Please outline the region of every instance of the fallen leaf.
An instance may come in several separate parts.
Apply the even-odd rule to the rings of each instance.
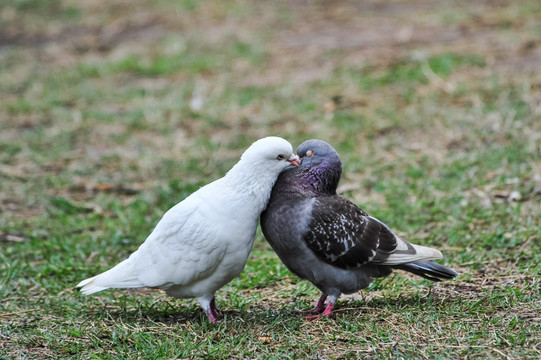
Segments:
[[[264,336],[260,336],[259,338],[258,336],[258,340],[263,343],[267,344],[271,342],[272,339],[269,337]]]
[[[99,191],[110,191],[113,187],[111,185],[107,184],[99,183],[101,184],[97,184],[94,186],[94,190]]]

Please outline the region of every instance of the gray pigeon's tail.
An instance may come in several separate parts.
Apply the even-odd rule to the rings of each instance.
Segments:
[[[438,282],[444,280],[451,279],[458,275],[455,271],[451,269],[441,265],[433,261],[422,261],[418,262],[415,262],[393,266],[393,268],[404,270],[412,273],[422,277],[426,279]]]

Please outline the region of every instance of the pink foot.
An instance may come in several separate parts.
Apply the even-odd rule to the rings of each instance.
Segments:
[[[334,302],[329,301],[329,302],[323,313],[314,315],[310,315],[306,317],[306,318],[310,320],[314,319],[318,319],[322,317],[330,317],[331,314],[334,306]]]
[[[213,311],[209,311],[207,314],[210,322],[215,324],[220,323],[220,320],[216,319],[215,315],[211,312]]]
[[[222,311],[218,309],[216,305],[215,298],[213,297],[210,303],[210,310],[214,317],[218,317],[222,316]]]
[[[322,312],[325,308],[325,301],[328,295],[322,294],[314,308],[311,309],[304,312],[304,313],[309,314],[318,314]]]

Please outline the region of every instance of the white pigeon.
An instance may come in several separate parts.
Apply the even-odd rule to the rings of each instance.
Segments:
[[[143,244],[125,260],[106,272],[82,281],[77,285],[84,294],[90,294],[110,288],[137,288],[146,287],[164,289],[168,295],[179,298],[195,298],[208,316],[210,322],[216,322],[220,312],[216,306],[214,296],[215,292],[241,273],[251,250],[260,214],[266,207],[273,186],[280,172],[292,166],[298,166],[300,162],[298,156],[294,155],[292,145],[287,141],[278,137],[267,137],[254,142],[242,155],[239,162],[223,177],[201,188],[167,211]]]

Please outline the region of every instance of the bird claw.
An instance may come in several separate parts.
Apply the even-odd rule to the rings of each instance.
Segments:
[[[207,313],[208,318],[210,323],[217,324],[221,323],[221,320],[217,319],[217,317],[212,310]]]
[[[218,308],[215,301],[215,298],[213,298],[210,303],[210,311],[214,316],[215,317],[221,317],[223,314],[223,312],[219,309]]]
[[[325,300],[327,299],[327,295],[326,294],[322,294],[317,303],[312,309],[304,311],[305,314],[319,314],[323,312],[325,308]]]
[[[321,314],[324,309],[316,306],[316,307],[313,308],[308,310],[303,311],[304,314],[312,315],[313,314]]]
[[[334,304],[331,300],[323,312],[319,314],[305,316],[307,317],[305,318],[311,320],[316,319],[320,319],[318,318],[324,317],[329,318],[332,313],[333,308],[334,306]],[[311,311],[315,310],[319,310],[319,312],[321,312],[319,306],[317,306]],[[317,304],[320,305],[320,303]]]
[[[308,315],[306,317],[307,320],[312,320],[319,319],[323,317],[329,318],[331,314],[329,313],[330,314],[320,313],[322,314]]]

